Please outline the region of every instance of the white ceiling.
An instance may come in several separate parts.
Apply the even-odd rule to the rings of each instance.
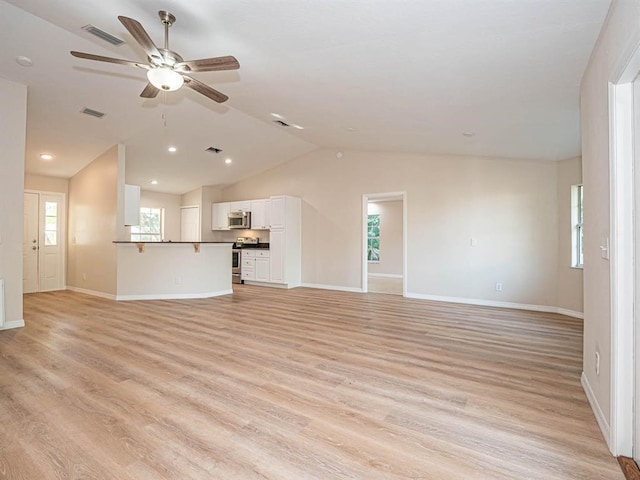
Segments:
[[[70,177],[116,142],[127,145],[127,182],[162,192],[182,193],[202,185],[227,185],[320,147],[382,151],[455,154],[548,160],[571,158],[580,155],[579,84],[611,0],[167,0],[162,2],[147,0],[0,0],[3,25],[0,34],[0,77],[28,85],[27,173]],[[194,76],[231,97],[220,105],[188,89],[159,95],[153,100],[138,97],[146,83],[144,70],[74,58],[68,52],[74,50],[144,62],[147,57],[117,19],[118,14],[139,20],[159,47],[163,42],[163,29],[156,12],[165,8],[178,18],[170,32],[171,48],[187,59],[234,55],[242,66],[237,71],[199,73]],[[92,24],[128,41],[115,48],[81,30],[81,26]],[[281,114],[286,121],[304,126],[304,131],[274,125],[271,113]],[[84,106],[107,113],[98,120],[79,113]],[[33,59],[33,67],[21,67],[14,59],[21,54]],[[55,159],[46,163],[38,158],[42,152],[53,152]],[[217,156],[203,151],[210,146],[224,149]],[[171,155],[165,148],[174,144],[179,150]],[[224,165],[224,158],[233,158],[232,165]]]

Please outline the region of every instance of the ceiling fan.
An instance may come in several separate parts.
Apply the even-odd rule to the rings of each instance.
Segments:
[[[148,83],[140,95],[144,98],[155,98],[160,91],[174,91],[185,85],[195,91],[219,103],[225,102],[229,97],[190,76],[190,72],[202,72],[232,70],[239,69],[239,64],[236,58],[232,56],[227,56],[185,61],[179,54],[169,49],[169,28],[176,20],[175,16],[166,11],[159,11],[158,14],[164,27],[164,48],[158,49],[141,24],[134,19],[123,16],[117,17],[120,21],[147,54],[148,64],[74,51],[70,52],[74,57],[136,67],[147,70]]]

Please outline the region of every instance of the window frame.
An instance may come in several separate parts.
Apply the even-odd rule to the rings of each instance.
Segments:
[[[372,214],[368,214],[367,219],[367,262],[373,264],[380,263],[380,231],[381,215],[378,213],[374,213]],[[371,221],[372,217],[377,217],[378,221],[377,220],[378,236],[370,236],[371,226],[372,228]],[[373,240],[377,240],[377,252],[375,252],[377,258],[371,260],[371,255],[374,249],[371,247],[371,243]]]
[[[139,212],[139,225],[131,226],[130,240],[134,242],[161,242],[164,237],[164,208],[158,207],[140,207]],[[158,230],[141,231],[143,224],[149,223],[143,220],[143,215],[157,215],[159,218]]]
[[[584,191],[583,184],[571,185],[571,227],[572,231],[571,236],[571,244],[572,248],[571,259],[571,267],[580,269],[584,268],[584,200]]]

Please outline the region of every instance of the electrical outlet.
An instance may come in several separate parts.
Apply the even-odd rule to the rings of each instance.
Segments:
[[[500,284],[499,282],[495,284],[495,290],[497,291],[501,291],[503,290],[503,286],[501,282]]]
[[[86,273],[83,273],[82,276],[82,280],[85,281],[87,280],[87,276]]]
[[[600,355],[599,351],[596,351],[595,354],[595,367],[596,375],[599,375],[600,371]]]
[[[176,285],[181,285],[182,281],[181,276],[175,276],[175,279],[174,280]]]
[[[477,246],[477,239],[473,237],[471,237],[470,240],[470,246],[473,247]]]

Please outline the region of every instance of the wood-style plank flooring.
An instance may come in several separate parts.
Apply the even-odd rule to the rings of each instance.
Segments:
[[[428,302],[381,294],[357,294],[307,289],[283,290],[239,285],[233,295],[202,300],[117,302],[70,292],[25,295],[25,328],[0,332],[0,478],[37,480],[42,479],[279,479],[427,479],[431,480],[482,479],[624,479],[619,466],[608,452],[580,384],[582,336],[582,321],[558,315]]]

